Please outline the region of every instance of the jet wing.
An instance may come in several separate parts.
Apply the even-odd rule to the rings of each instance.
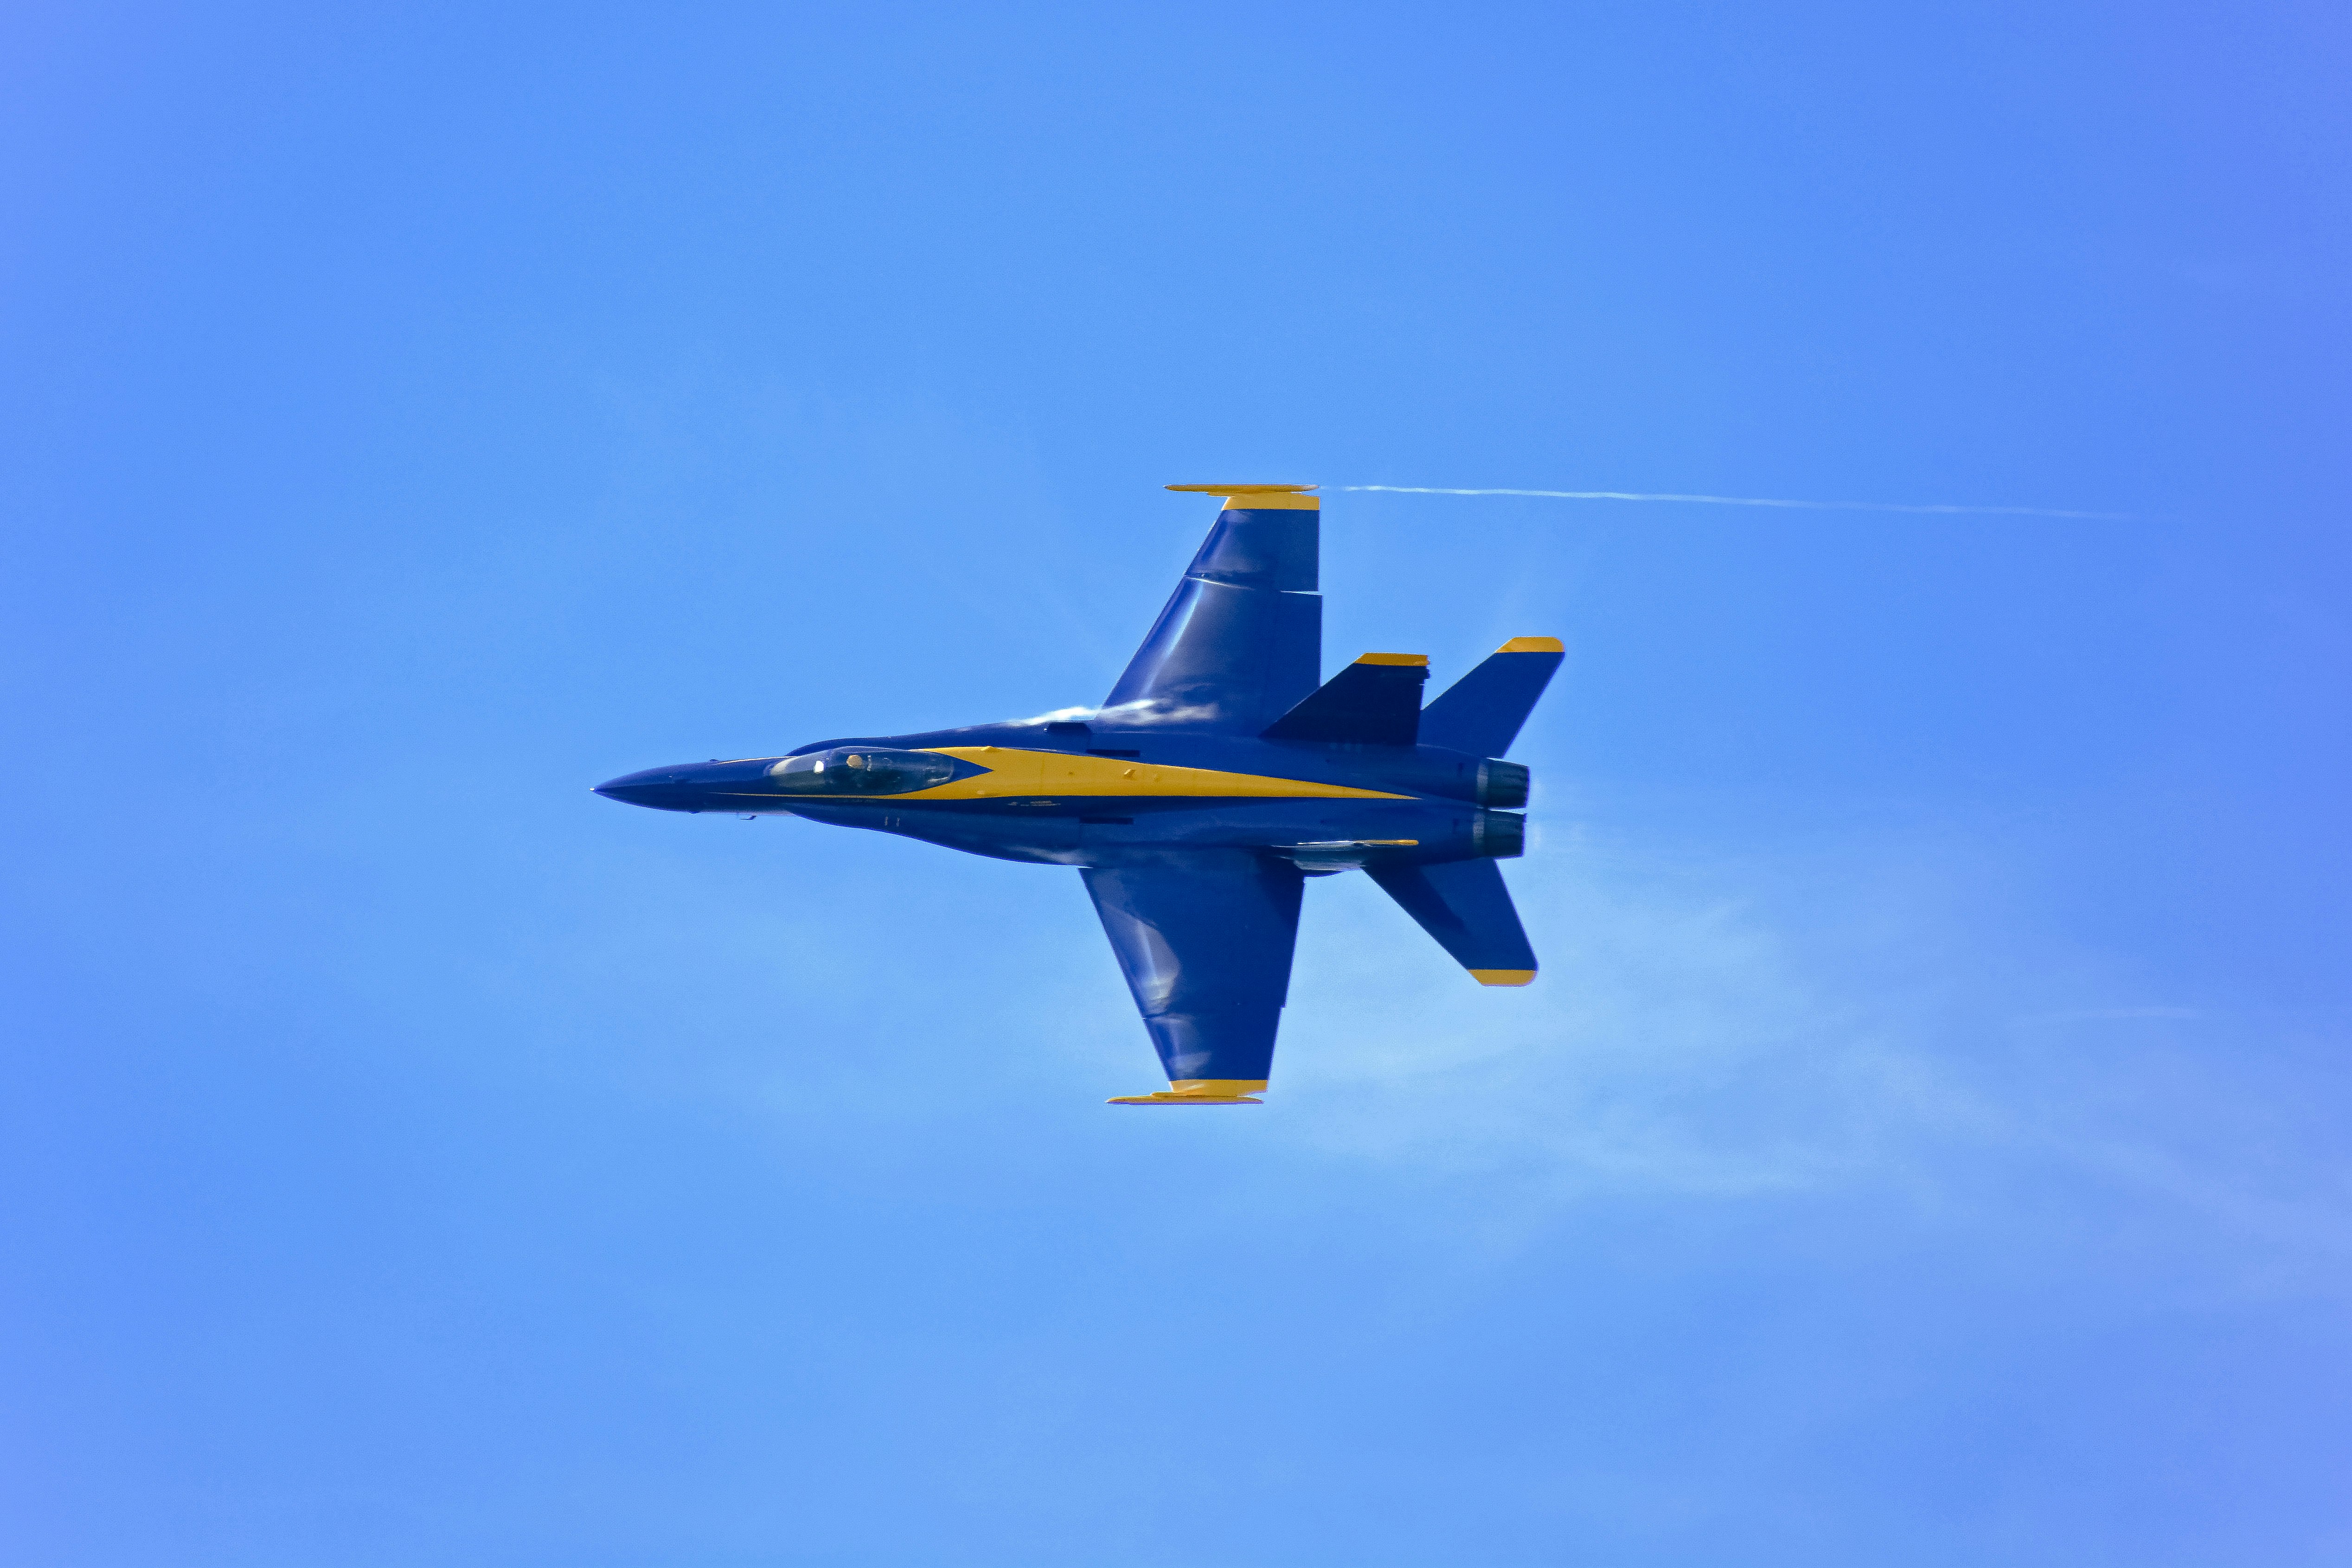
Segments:
[[[1130,721],[1177,723],[1213,730],[1256,735],[1316,690],[1320,682],[1320,597],[1318,591],[1319,502],[1293,486],[1181,486],[1171,489],[1213,491],[1226,497],[1216,523],[1105,705]]]
[[[1169,1091],[1114,1100],[1113,1103],[1256,1103],[1250,1096],[1265,1089],[1292,962],[1304,878],[1288,862],[1244,850],[1172,851],[1136,863],[1083,868],[1082,875],[1171,1082]]]

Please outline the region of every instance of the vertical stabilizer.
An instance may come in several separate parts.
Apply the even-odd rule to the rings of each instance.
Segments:
[[[1512,639],[1432,703],[1420,716],[1419,738],[1422,744],[1442,747],[1480,757],[1498,757],[1507,751],[1563,659],[1562,644],[1555,638],[1527,637]]]
[[[1304,699],[1263,732],[1264,738],[1275,740],[1329,741],[1404,746],[1415,744],[1422,691],[1428,674],[1426,655],[1369,652]]]

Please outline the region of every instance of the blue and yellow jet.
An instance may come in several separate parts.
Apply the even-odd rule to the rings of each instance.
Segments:
[[[1218,519],[1148,636],[1100,709],[938,732],[821,740],[786,755],[647,769],[594,787],[601,796],[666,810],[782,814],[892,833],[998,859],[1078,867],[1170,1080],[1168,1091],[1111,1101],[1118,1104],[1251,1104],[1266,1085],[1307,878],[1362,869],[1484,986],[1526,986],[1538,967],[1496,862],[1522,853],[1529,770],[1501,759],[1563,657],[1556,639],[1515,638],[1423,709],[1426,656],[1371,652],[1321,683],[1318,499],[1299,485],[1169,486],[1224,497]]]

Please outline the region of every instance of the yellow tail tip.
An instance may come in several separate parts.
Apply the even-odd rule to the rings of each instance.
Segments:
[[[1538,971],[1534,969],[1474,969],[1467,971],[1481,985],[1514,987],[1529,985],[1535,979]]]
[[[1518,637],[1508,641],[1496,651],[1499,653],[1563,653],[1565,648],[1559,639],[1549,637]]]

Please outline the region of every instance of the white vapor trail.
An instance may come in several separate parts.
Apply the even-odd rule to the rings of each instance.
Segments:
[[[1423,487],[1379,485],[1334,486],[1340,490],[1454,496],[1501,496],[1635,502],[1672,502],[1780,508],[1865,511],[1931,515],[1999,515],[2103,520],[2128,520],[2128,514],[2022,507],[1900,504],[1738,497],[1703,495],[1611,492],[1580,492],[1538,489]]]

